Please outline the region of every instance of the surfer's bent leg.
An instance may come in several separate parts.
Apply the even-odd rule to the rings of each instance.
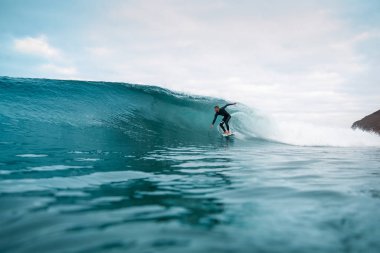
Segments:
[[[228,116],[227,119],[223,120],[226,126],[228,132],[230,129],[229,128],[229,124],[228,123],[231,118],[231,116]]]
[[[226,131],[223,125],[224,123],[224,121],[221,121],[219,125],[222,129],[224,133],[225,131],[226,133]]]

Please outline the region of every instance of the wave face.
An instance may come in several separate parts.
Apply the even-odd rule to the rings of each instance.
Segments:
[[[100,138],[106,138],[105,132],[116,130],[123,135],[120,141],[128,141],[133,145],[154,145],[160,142],[168,143],[195,142],[212,143],[220,140],[220,130],[217,126],[214,130],[209,128],[214,114],[213,109],[214,105],[223,105],[228,102],[221,99],[201,96],[196,96],[179,93],[155,86],[138,85],[123,83],[97,82],[41,79],[17,78],[1,77],[0,84],[2,91],[0,95],[0,116],[4,125],[9,130],[10,125],[14,128],[14,132],[22,132],[27,130],[22,126],[28,126],[28,131],[35,131],[35,135],[53,135],[58,131],[62,133],[66,129],[70,131],[74,129],[87,129],[87,135],[92,135],[91,131],[97,132],[104,131]],[[265,116],[258,114],[252,109],[240,104],[238,108],[234,107],[227,108],[234,118],[229,124],[236,134],[236,138],[241,140],[256,139],[266,139],[269,122]]]
[[[31,79],[5,78],[0,78],[0,85],[2,90],[0,94],[0,115],[3,127],[13,132],[28,132],[29,136],[36,135],[53,136],[58,133],[62,135],[65,129],[86,129],[88,135],[92,136],[101,133],[97,138],[114,138],[111,133],[117,132],[122,133],[119,141],[129,141],[131,145],[144,143],[149,145],[159,142],[208,142],[214,140],[217,135],[217,131],[210,131],[209,127],[213,114],[213,106],[224,101],[206,97],[193,96],[177,93],[158,87],[116,83]]]

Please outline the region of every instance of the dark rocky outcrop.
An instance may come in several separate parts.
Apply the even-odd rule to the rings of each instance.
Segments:
[[[360,120],[353,123],[352,128],[354,129],[358,128],[363,130],[365,131],[374,132],[378,134],[380,134],[380,110],[377,111],[367,116]]]

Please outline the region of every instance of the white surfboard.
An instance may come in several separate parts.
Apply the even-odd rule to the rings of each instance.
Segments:
[[[223,132],[222,136],[227,137],[235,135],[232,133],[228,134],[224,134]]]

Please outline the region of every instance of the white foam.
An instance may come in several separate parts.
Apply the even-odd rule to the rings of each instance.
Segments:
[[[83,162],[87,161],[91,162],[92,161],[93,162],[101,160],[98,158],[78,158],[74,160]]]
[[[42,157],[46,157],[49,155],[43,154],[18,154],[20,155],[15,155],[19,157],[30,158],[37,158]]]
[[[67,153],[76,154],[87,154],[90,152],[84,151],[71,151]]]
[[[308,146],[325,146],[348,147],[380,147],[380,136],[374,133],[364,132],[360,130],[353,130],[350,128],[322,126],[304,122],[288,121],[282,121],[274,119],[262,113],[244,107],[240,112],[233,115],[236,121],[234,128],[239,132],[247,136],[256,137],[274,141],[293,145]]]
[[[265,136],[266,138],[285,143],[304,146],[326,146],[349,147],[370,147],[368,146],[380,147],[380,136],[373,133],[364,132],[360,130],[353,130],[350,128],[328,127],[324,126],[319,126],[302,122],[277,122],[272,128],[272,132]]]

